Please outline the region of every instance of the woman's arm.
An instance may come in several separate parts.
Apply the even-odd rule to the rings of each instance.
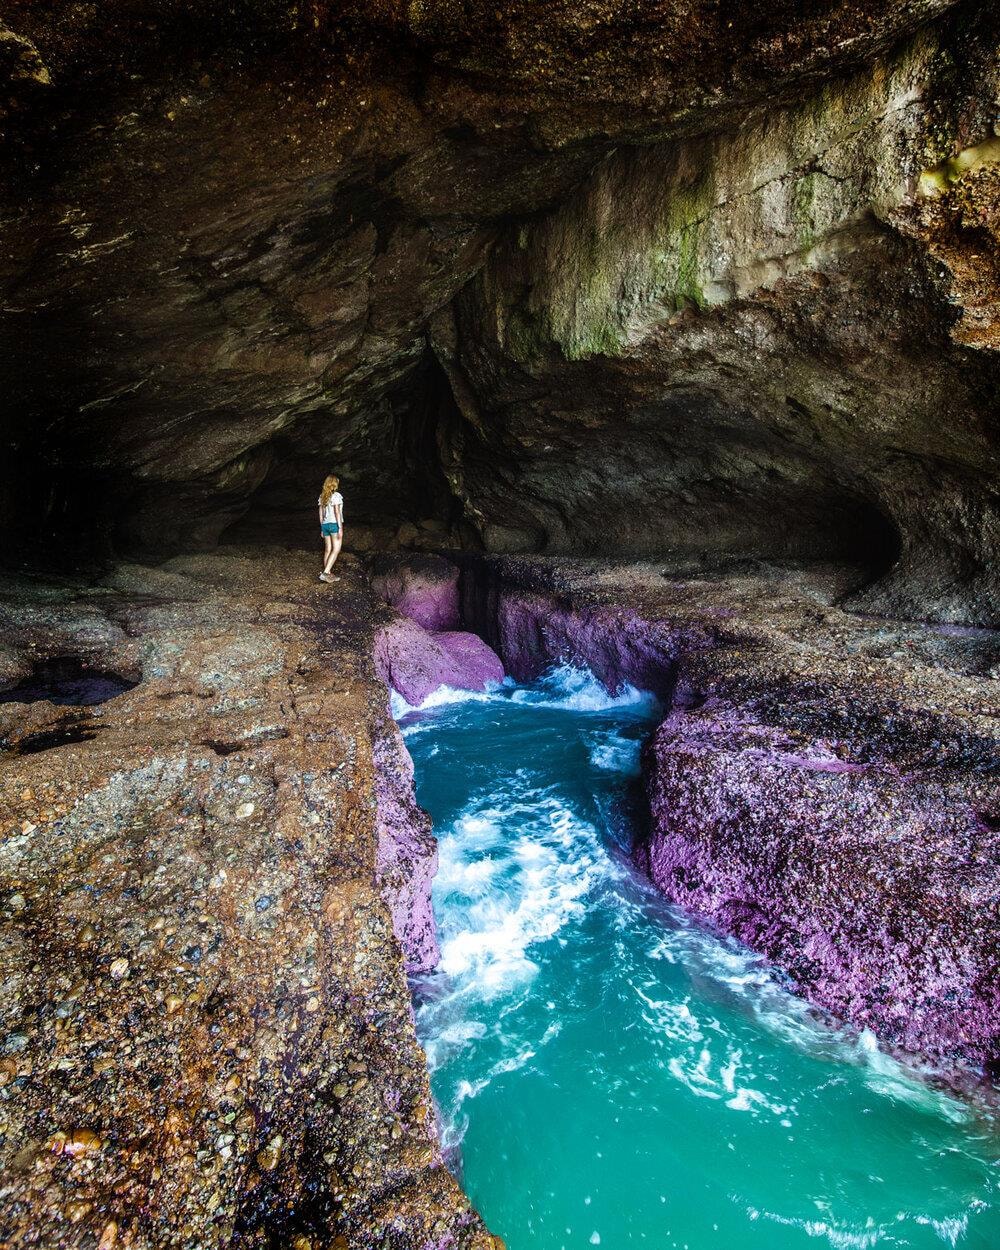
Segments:
[[[336,504],[335,508],[336,520],[342,532],[343,530],[343,504]]]

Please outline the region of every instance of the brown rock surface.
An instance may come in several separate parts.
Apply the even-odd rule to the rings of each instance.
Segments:
[[[404,770],[392,772],[394,728],[367,653],[377,608],[350,563],[335,588],[315,583],[315,560],[229,551],[226,555],[181,559],[159,569],[125,566],[98,587],[8,580],[0,593],[7,685],[49,655],[83,655],[95,670],[142,677],[134,688],[95,707],[0,703],[0,855],[4,1000],[0,1039],[1,1243],[16,1246],[385,1246],[489,1246],[491,1241],[441,1162],[423,1056],[414,1036],[408,989],[378,874],[392,871],[384,892],[394,900],[407,872],[424,888],[433,844]],[[422,820],[410,833],[411,863],[387,862],[379,791]]]

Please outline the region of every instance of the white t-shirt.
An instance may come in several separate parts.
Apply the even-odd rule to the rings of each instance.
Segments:
[[[322,497],[317,501],[322,509],[322,522],[325,523],[335,522],[337,519],[335,509],[337,505],[343,506],[343,497],[339,491],[333,493],[325,507],[322,503]]]

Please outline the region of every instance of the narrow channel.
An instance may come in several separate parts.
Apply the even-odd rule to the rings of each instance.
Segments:
[[[656,704],[633,689],[613,699],[586,673],[564,667],[529,686],[507,685],[487,695],[442,691],[419,710],[395,708],[415,766],[419,801],[432,815],[441,850],[434,902],[443,945],[440,969],[417,986],[417,1017],[448,1144],[470,1198],[511,1250],[646,1246],[664,1250],[783,1250],[787,1247],[1000,1247],[997,1128],[986,1109],[944,1093],[883,1055],[869,1036],[829,1026],[782,988],[765,963],[672,910],[636,874],[628,861],[641,743],[656,721]]]

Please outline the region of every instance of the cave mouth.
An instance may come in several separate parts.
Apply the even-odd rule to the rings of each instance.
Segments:
[[[310,550],[316,542],[315,496],[326,473],[337,473],[346,499],[347,550],[442,549],[669,560],[719,571],[762,563],[836,563],[856,568],[861,586],[877,581],[901,558],[901,534],[890,514],[850,468],[833,466],[719,397],[712,389],[690,391],[679,408],[675,399],[627,413],[605,394],[593,407],[583,399],[578,414],[538,412],[537,436],[511,427],[512,409],[460,403],[462,380],[429,344],[403,378],[345,427],[326,413],[312,414],[272,440],[266,450],[267,467],[249,496],[232,503],[238,514],[217,534],[220,545],[275,545]],[[679,423],[686,429],[687,447],[676,442]]]
[[[46,443],[21,475],[21,494],[32,503],[15,510],[6,564],[77,572],[126,558],[154,564],[174,554],[230,546],[319,550],[315,501],[326,474],[337,473],[346,499],[346,552],[361,554],[390,549],[449,549],[666,561],[678,569],[740,572],[762,564],[837,563],[857,569],[859,586],[875,584],[899,561],[902,544],[898,526],[867,483],[845,465],[833,465],[706,386],[631,407],[595,384],[555,397],[525,380],[521,400],[476,407],[447,355],[427,337],[390,386],[374,385],[345,416],[335,404],[297,416],[270,438],[209,478],[156,482],[110,467],[73,437]]]
[[[60,706],[93,706],[107,702],[136,687],[139,682],[95,665],[85,658],[73,656],[59,656],[37,660],[31,674],[16,685],[0,691],[0,703],[31,703],[44,701]]]

